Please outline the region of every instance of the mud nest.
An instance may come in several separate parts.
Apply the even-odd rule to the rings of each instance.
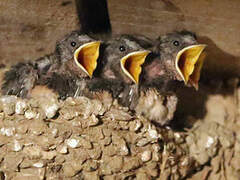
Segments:
[[[44,179],[48,180],[59,179],[137,179],[141,180],[152,179],[224,179],[238,179],[240,175],[240,138],[238,128],[229,128],[217,120],[211,121],[197,121],[192,128],[181,132],[177,132],[169,128],[156,126],[143,117],[135,115],[126,108],[120,106],[106,93],[101,99],[89,99],[85,97],[69,98],[64,101],[59,101],[55,96],[39,97],[25,100],[12,96],[0,96],[0,179],[10,179],[14,180],[29,179]],[[209,101],[211,107],[220,102],[225,102],[227,97],[220,97],[220,101],[215,94]],[[220,108],[225,107],[224,103]]]

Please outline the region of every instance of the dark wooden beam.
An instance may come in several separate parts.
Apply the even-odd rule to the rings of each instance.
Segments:
[[[75,0],[76,2],[76,6],[79,19],[81,26],[81,30],[85,33],[107,33],[105,34],[111,33],[111,27],[108,10],[107,1],[108,0]]]

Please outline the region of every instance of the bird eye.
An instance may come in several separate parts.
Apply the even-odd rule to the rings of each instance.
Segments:
[[[179,41],[175,41],[173,42],[174,46],[179,46],[180,42],[179,44]]]
[[[72,41],[74,42],[71,42],[71,46],[74,47],[76,46],[76,42]]]
[[[119,49],[121,52],[125,51],[127,49],[123,46],[120,46]]]

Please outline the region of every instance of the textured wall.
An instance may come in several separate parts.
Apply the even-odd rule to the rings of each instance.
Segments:
[[[144,33],[151,37],[157,37],[157,36],[170,31],[185,29],[196,32],[200,37],[200,41],[209,44],[208,49],[209,55],[205,65],[206,69],[216,70],[217,72],[232,73],[240,73],[240,18],[240,1],[238,0],[190,0],[136,0],[132,1],[126,0],[109,0],[108,2],[112,24],[113,32],[122,33]]]
[[[208,44],[209,55],[205,65],[206,73],[214,72],[223,73],[238,73],[240,66],[239,60],[240,54],[240,0],[234,0],[173,0],[108,0],[109,12],[112,23],[113,33],[142,33],[151,37],[156,37],[164,33],[175,30],[188,29],[196,32],[200,37],[200,41]],[[76,13],[74,0],[43,0],[39,1],[35,0],[0,0],[0,62],[13,62],[36,58],[49,52],[53,51],[56,40],[60,38],[68,32],[79,27]]]
[[[49,0],[0,0],[0,61],[5,63],[34,59],[53,51],[55,46],[56,40],[60,38],[65,34],[70,31],[77,28],[77,19],[74,0],[69,1]]]

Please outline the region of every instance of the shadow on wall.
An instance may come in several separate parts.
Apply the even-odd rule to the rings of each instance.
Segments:
[[[200,119],[204,119],[205,118],[207,113],[207,109],[206,105],[210,95],[220,95],[224,97],[228,95],[234,95],[235,86],[233,85],[237,85],[232,83],[235,81],[227,81],[223,82],[221,81],[217,81],[219,82],[214,82],[214,84],[200,84],[200,88],[197,92],[195,89],[187,87],[183,87],[183,86],[178,89],[176,93],[177,93],[178,100],[177,109],[175,113],[174,118],[170,125],[173,129],[179,130],[181,131],[185,128],[190,128],[196,121]],[[221,103],[223,102],[218,102]]]
[[[207,52],[207,57],[205,67],[203,71],[199,85],[200,89],[196,91],[192,88],[181,86],[177,91],[177,95],[179,99],[173,122],[171,123],[174,128],[180,130],[184,128],[192,126],[197,119],[203,119],[207,112],[206,105],[209,95],[220,95],[225,96],[234,94],[234,86],[227,81],[229,78],[238,77],[240,74],[240,64],[238,61],[240,58],[231,55],[225,52],[218,47],[210,38],[206,37],[200,37],[198,42],[203,43],[208,45]],[[192,116],[194,118],[188,118]]]
[[[207,50],[207,57],[201,76],[202,82],[205,81],[212,79],[218,79],[225,80],[232,77],[240,76],[240,57],[237,57],[230,54],[226,52],[219,48],[215,42],[214,42],[209,38],[205,36],[203,36],[198,38],[198,42],[206,44],[208,45]]]

